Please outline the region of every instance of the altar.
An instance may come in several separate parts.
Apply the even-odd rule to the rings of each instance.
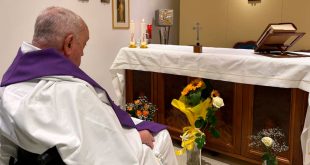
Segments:
[[[119,104],[124,106],[126,102],[130,102],[139,95],[146,95],[160,108],[155,121],[168,125],[170,133],[173,138],[178,139],[183,126],[187,124],[185,117],[170,105],[171,99],[179,97],[181,89],[187,84],[192,77],[198,77],[210,80],[213,87],[219,91],[225,102],[224,110],[218,116],[221,136],[218,140],[207,136],[207,143],[205,148],[233,157],[257,164],[259,163],[261,152],[248,147],[249,141],[248,137],[263,128],[276,126],[284,130],[290,148],[287,152],[279,154],[280,164],[301,164],[304,157],[304,164],[310,164],[310,157],[309,152],[310,142],[309,137],[310,117],[307,112],[310,87],[310,57],[282,58],[273,58],[254,54],[253,50],[221,48],[204,47],[202,53],[193,53],[192,46],[160,45],[151,44],[147,49],[134,48],[121,48],[110,69],[113,79],[113,85],[115,89]]]

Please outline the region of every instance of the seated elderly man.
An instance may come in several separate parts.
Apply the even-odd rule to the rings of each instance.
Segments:
[[[0,90],[0,115],[1,145],[0,164],[8,164],[10,156],[16,156],[16,146],[30,153],[40,154],[51,148],[56,148],[61,158],[65,164],[94,165],[148,165],[159,164],[172,165],[177,164],[171,139],[164,126],[156,123],[137,120],[132,120],[129,115],[114,104],[105,90],[79,68],[84,47],[89,38],[88,28],[83,19],[71,11],[60,7],[48,7],[37,17],[32,44],[24,42],[19,50],[15,59],[3,77]]]

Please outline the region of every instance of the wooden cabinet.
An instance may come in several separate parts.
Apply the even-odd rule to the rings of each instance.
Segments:
[[[280,154],[279,157],[280,164],[288,164],[297,165],[302,164],[302,154],[300,140],[300,136],[303,128],[308,102],[308,93],[298,89],[279,88],[248,85],[243,85],[243,107],[242,114],[243,118],[242,125],[242,141],[247,145],[249,141],[248,136],[255,134],[260,130],[264,128],[273,128],[277,127],[281,128],[286,136],[286,142],[289,146],[289,150]],[[242,145],[241,155],[252,159],[259,160],[261,155],[259,151],[251,149],[246,145]]]
[[[256,164],[260,164],[261,151],[248,148],[250,134],[255,134],[263,128],[280,127],[287,137],[286,141],[290,148],[288,151],[280,154],[279,159],[280,164],[286,165],[290,164],[293,165],[302,164],[302,155],[300,141],[300,137],[306,112],[308,93],[298,89],[279,88],[241,84],[214,80],[210,80],[210,84],[221,93],[221,96],[224,100],[225,104],[217,114],[218,121],[217,127],[221,134],[220,138],[214,138],[207,133],[207,142],[204,148],[220,153]],[[126,102],[131,102],[139,96],[144,95],[148,97],[150,101],[157,105],[159,109],[154,120],[169,126],[169,131],[173,139],[178,140],[182,132],[182,128],[189,125],[185,115],[171,105],[172,99],[179,98],[181,90],[191,81],[190,77],[150,72],[136,71],[126,70]]]

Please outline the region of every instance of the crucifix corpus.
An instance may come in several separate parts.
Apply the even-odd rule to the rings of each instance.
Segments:
[[[197,21],[196,26],[192,27],[194,28],[192,29],[196,31],[196,44],[194,46],[194,50],[193,48],[194,52],[195,53],[201,53],[202,51],[202,47],[199,42],[199,37],[200,33],[199,35],[201,29],[203,28],[200,27],[200,23],[198,22]]]
[[[199,36],[200,30],[203,28],[200,27],[200,23],[198,22],[197,21],[196,26],[192,27],[194,28],[192,29],[196,31],[196,41],[199,45]]]

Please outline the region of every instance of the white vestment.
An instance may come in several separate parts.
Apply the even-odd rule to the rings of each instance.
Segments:
[[[172,165],[177,164],[173,146],[168,131],[164,130],[158,133],[155,137],[154,150],[141,142],[140,135],[136,129],[123,128],[108,101],[104,92],[99,89],[96,89],[85,81],[69,76],[50,76],[24,82],[13,84],[6,87],[0,88],[0,129],[1,133],[0,154],[0,164],[8,164],[9,156],[16,154],[16,145],[17,145],[30,152],[39,154],[54,146],[56,146],[64,162],[69,165],[131,165],[155,165],[159,164]],[[140,122],[137,118],[134,123]]]
[[[166,130],[160,132],[155,138],[155,146],[153,150],[142,143],[138,131],[133,129],[122,128],[113,110],[108,104],[105,94],[99,90],[96,91],[93,87],[86,82],[82,80],[68,76],[46,77],[33,81],[14,84],[2,89],[1,100],[1,128],[3,136],[25,149],[31,152],[38,153],[42,153],[49,148],[56,146],[61,156],[66,164],[95,165],[111,164],[115,165],[119,164],[122,165],[147,164],[145,165],[159,164],[158,157],[167,165],[176,164],[173,148],[169,134]],[[6,148],[12,150],[12,145],[8,145],[1,143],[2,150]],[[8,154],[1,150],[1,159],[7,159]]]

